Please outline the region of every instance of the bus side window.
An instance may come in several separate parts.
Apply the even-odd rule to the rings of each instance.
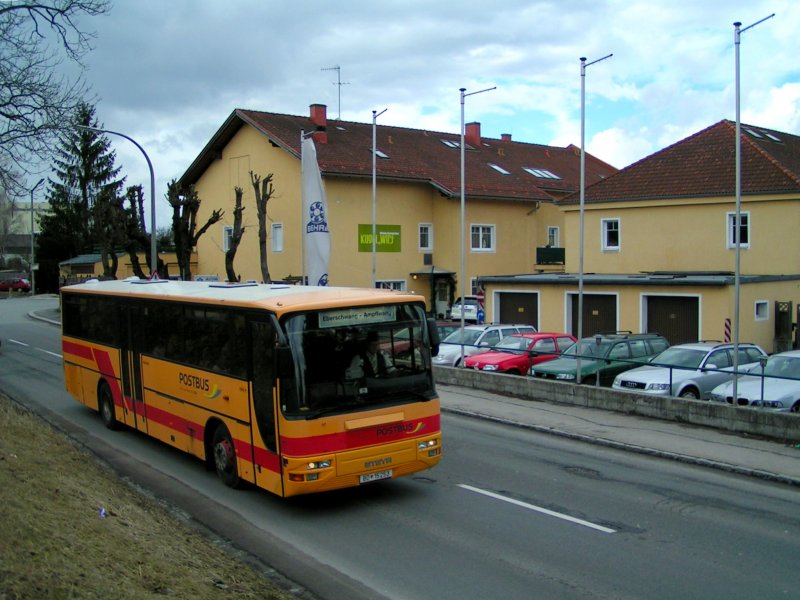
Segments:
[[[252,350],[251,354],[253,391],[253,399],[257,425],[262,438],[267,448],[273,452],[277,452],[275,421],[274,392],[275,377],[273,372],[276,337],[272,322],[251,322],[251,328]]]

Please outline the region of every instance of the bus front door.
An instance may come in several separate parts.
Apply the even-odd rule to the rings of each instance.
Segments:
[[[125,414],[125,425],[147,433],[147,422],[146,418],[142,384],[140,355],[143,317],[141,308],[134,306],[122,306],[121,322],[124,331],[121,347],[122,377]]]

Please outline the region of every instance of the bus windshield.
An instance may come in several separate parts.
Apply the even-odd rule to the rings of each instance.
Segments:
[[[289,316],[284,323],[294,362],[294,379],[281,381],[281,408],[286,417],[311,419],[326,415],[435,398],[429,342],[424,311],[420,305],[398,304],[301,313]]]

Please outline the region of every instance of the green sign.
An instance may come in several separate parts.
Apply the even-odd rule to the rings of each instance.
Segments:
[[[401,225],[396,225],[376,224],[376,252],[401,252]],[[372,229],[374,227],[370,224],[358,224],[358,252],[372,252],[373,243],[372,238]]]

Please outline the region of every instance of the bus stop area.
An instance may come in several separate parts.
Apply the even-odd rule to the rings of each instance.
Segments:
[[[680,422],[581,405],[520,397],[472,387],[466,379],[460,384],[451,377],[442,376],[445,368],[437,368],[437,390],[441,399],[442,411],[488,420],[581,441],[755,477],[800,487],[800,439],[782,440]],[[593,388],[571,384],[557,384],[565,388],[569,386],[590,394]],[[444,457],[447,455],[447,429],[443,427]],[[800,415],[775,415],[795,420],[800,427]],[[488,378],[505,377],[525,378],[508,375],[483,374]],[[600,392],[623,393],[601,388]],[[753,411],[720,406],[735,411]],[[452,373],[460,370],[447,368]]]

